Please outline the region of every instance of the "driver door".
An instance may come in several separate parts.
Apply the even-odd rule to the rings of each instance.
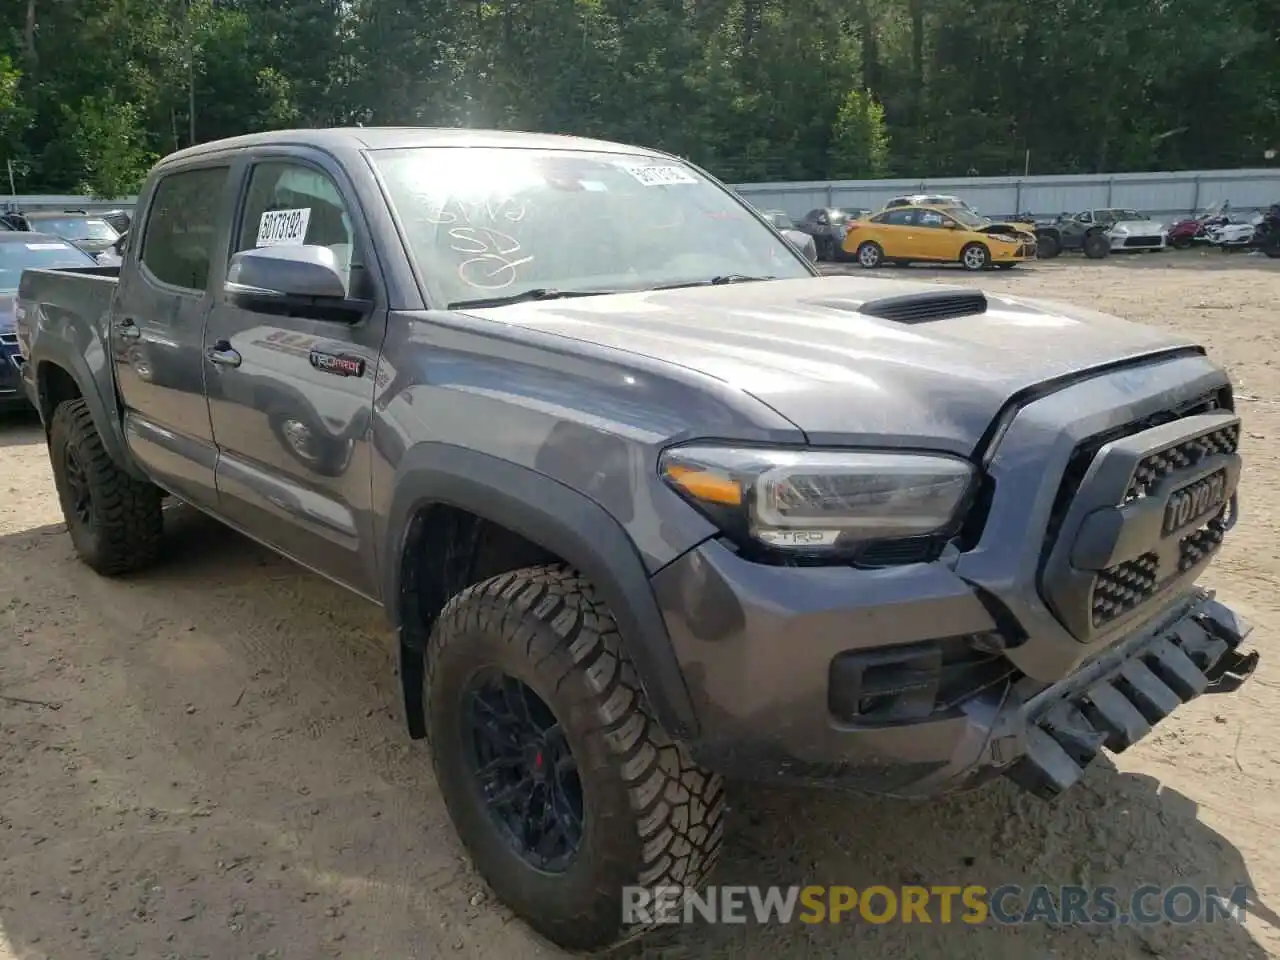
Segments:
[[[376,309],[359,321],[307,316],[304,310],[261,312],[234,303],[219,286],[207,321],[204,341],[209,417],[219,456],[215,478],[222,517],[308,567],[372,597],[377,595],[372,525],[370,432],[376,375],[386,319],[385,297],[372,269],[364,267],[367,236],[354,214],[353,194],[339,168],[323,157],[262,155],[250,161],[239,218],[231,227],[231,252],[279,243],[328,246],[345,268],[349,295],[374,300]],[[323,362],[336,357],[353,361],[350,367]]]

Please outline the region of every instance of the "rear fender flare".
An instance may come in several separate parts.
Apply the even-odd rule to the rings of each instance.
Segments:
[[[35,364],[35,386],[40,416],[47,431],[53,412],[53,405],[47,398],[52,367],[61,368],[75,383],[90,412],[92,420],[106,450],[116,464],[136,478],[146,480],[146,476],[139,470],[129,454],[117,412],[114,393],[114,383],[108,371],[103,374],[106,382],[92,373],[88,359],[68,344],[56,340],[45,344],[39,355],[30,361]]]
[[[509,461],[450,444],[423,443],[408,449],[396,470],[392,503],[386,518],[385,554],[382,566],[384,605],[400,635],[402,679],[410,734],[418,738],[425,733],[421,711],[423,654],[428,626],[406,611],[406,598],[412,598],[404,573],[413,517],[426,505],[443,504],[461,509],[507,528],[560,557],[592,581],[615,618],[621,638],[660,723],[674,739],[688,739],[696,733],[697,724],[691,700],[642,558],[624,528],[594,500],[554,479]]]

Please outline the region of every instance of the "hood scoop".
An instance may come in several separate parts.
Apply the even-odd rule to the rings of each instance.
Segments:
[[[858,306],[857,313],[906,324],[914,324],[984,314],[988,308],[988,302],[983,291],[941,291],[910,294],[869,300]]]

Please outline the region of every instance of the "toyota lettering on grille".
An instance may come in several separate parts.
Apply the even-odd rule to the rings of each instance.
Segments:
[[[1205,518],[1221,509],[1227,499],[1227,474],[1225,470],[1220,470],[1173,492],[1165,506],[1162,535],[1167,536],[1197,520]]]

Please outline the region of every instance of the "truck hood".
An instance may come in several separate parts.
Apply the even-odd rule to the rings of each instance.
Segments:
[[[677,289],[526,303],[469,311],[469,315],[614,348],[685,367],[725,381],[760,400],[802,429],[814,444],[893,442],[970,453],[1004,404],[1016,393],[1035,384],[1194,343],[1082,308],[989,294],[986,313],[910,324],[861,314],[857,309],[868,301],[917,293],[962,292],[968,288],[856,277],[834,276]]]

